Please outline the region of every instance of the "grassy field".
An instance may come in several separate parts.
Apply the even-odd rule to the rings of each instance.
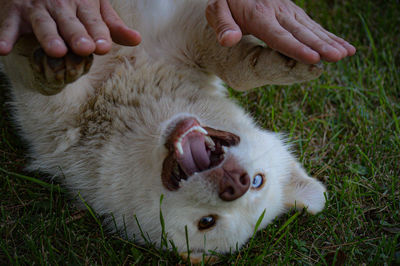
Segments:
[[[293,211],[281,217],[259,233],[241,251],[221,256],[221,264],[300,264],[357,265],[363,263],[369,265],[400,264],[400,55],[400,4],[399,0],[375,1],[326,1],[305,0],[297,2],[325,27],[352,42],[358,50],[355,56],[338,63],[325,65],[326,73],[316,81],[288,87],[271,86],[244,93],[232,92],[232,96],[258,120],[259,124],[269,129],[288,133],[303,164],[313,176],[326,183],[329,193],[329,199],[323,212],[315,216]],[[9,111],[5,108],[6,92],[0,88],[0,261],[0,265],[17,264],[108,264],[148,264],[157,265],[186,263],[174,252],[161,251],[151,246],[140,246],[122,239],[116,235],[103,233],[99,224],[101,217],[95,217],[88,211],[81,212],[74,208],[69,197],[58,185],[41,182],[42,173],[28,173],[23,170],[26,163],[24,146],[13,127]]]

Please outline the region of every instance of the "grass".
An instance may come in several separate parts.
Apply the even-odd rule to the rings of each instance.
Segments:
[[[259,124],[269,129],[287,133],[295,145],[299,158],[310,173],[327,184],[329,196],[325,211],[315,216],[293,211],[282,217],[260,232],[240,251],[221,256],[221,264],[303,264],[354,265],[364,263],[369,265],[400,264],[400,69],[400,16],[399,1],[392,0],[384,1],[323,1],[306,0],[297,2],[325,27],[351,41],[359,49],[355,56],[335,64],[326,64],[326,73],[316,81],[288,87],[271,86],[244,93],[231,92],[232,96],[258,120]],[[5,90],[0,90],[1,102],[0,135],[0,264],[109,264],[149,264],[156,265],[185,263],[176,253],[159,250],[151,246],[140,246],[103,231],[98,224],[99,219],[88,211],[82,212],[74,208],[67,193],[56,184],[43,183],[41,173],[27,173],[23,169],[26,164],[25,149],[12,125],[9,111],[5,107]]]

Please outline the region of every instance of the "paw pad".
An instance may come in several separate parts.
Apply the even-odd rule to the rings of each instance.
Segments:
[[[68,84],[73,82],[88,72],[93,61],[93,55],[91,55],[84,57],[68,52],[63,58],[54,58],[46,55],[43,49],[39,48],[34,51],[31,58],[31,64],[34,71],[36,81],[40,84],[39,89],[40,92],[45,95],[53,95],[58,93]]]

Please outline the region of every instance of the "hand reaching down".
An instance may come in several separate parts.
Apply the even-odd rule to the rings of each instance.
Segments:
[[[251,34],[265,42],[270,47],[292,58],[305,63],[314,64],[320,61],[321,59],[330,62],[336,62],[348,56],[354,55],[356,50],[352,45],[321,27],[321,26],[310,18],[304,11],[289,0],[209,0],[206,12],[206,16],[209,23],[215,30],[219,41],[221,45],[230,47],[238,43],[244,34]]]
[[[0,11],[0,55],[5,55],[10,53],[16,41],[21,35],[33,32],[48,56],[57,57],[62,57],[67,53],[68,47],[75,53],[82,56],[88,55],[92,53],[101,54],[107,53],[111,48],[112,41],[124,45],[134,46],[141,42],[141,38],[139,33],[127,27],[111,6],[108,0],[75,0],[67,1],[45,0],[0,0],[0,6],[2,7]]]

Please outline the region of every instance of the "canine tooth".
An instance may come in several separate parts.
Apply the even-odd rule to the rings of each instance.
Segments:
[[[191,128],[184,133],[180,138],[181,139],[182,139],[191,132],[194,131],[200,132],[201,133],[205,135],[209,134],[208,133],[205,129],[199,126],[195,126]]]
[[[207,136],[205,136],[205,141],[207,145],[207,146],[211,151],[215,151],[215,144],[211,137]]]
[[[199,132],[205,135],[209,134],[208,133],[205,129],[199,126],[195,126],[191,128],[179,137],[178,141],[176,145],[176,148],[181,155],[183,155],[184,152],[183,151],[182,145],[181,143],[185,136],[189,134],[190,132],[195,131]]]
[[[177,149],[181,156],[182,155],[184,154],[181,142],[181,140],[179,140],[176,145],[176,147]]]
[[[192,128],[194,129],[193,130],[197,131],[206,135],[208,135],[208,133],[205,129],[200,126],[196,126]]]

